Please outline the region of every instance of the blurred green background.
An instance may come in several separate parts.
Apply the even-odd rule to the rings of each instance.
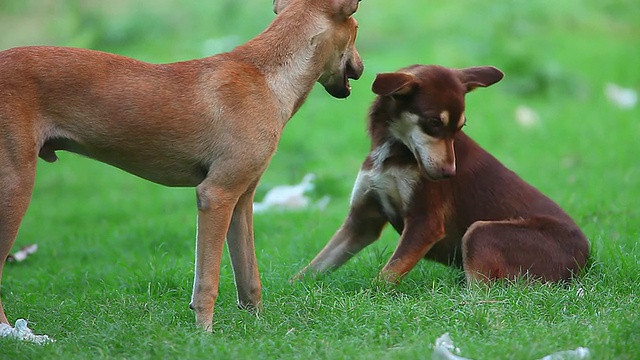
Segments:
[[[640,7],[632,0],[585,1],[581,0],[549,0],[484,2],[474,0],[426,3],[404,0],[396,1],[364,0],[356,16],[361,23],[357,46],[365,61],[366,70],[363,79],[354,83],[354,95],[346,101],[333,100],[318,87],[285,133],[279,153],[265,181],[279,181],[284,173],[287,181],[298,181],[305,172],[319,172],[320,182],[335,177],[352,177],[369,144],[363,131],[368,104],[373,97],[369,89],[375,73],[390,71],[414,63],[432,63],[455,67],[489,64],[499,67],[507,74],[505,80],[493,89],[477,91],[470,96],[469,132],[510,166],[529,174],[538,174],[541,167],[554,169],[559,163],[587,165],[582,161],[602,161],[613,167],[624,167],[616,153],[619,149],[600,142],[600,138],[616,139],[619,133],[637,135],[638,126],[625,120],[629,114],[638,115],[637,108],[623,112],[605,99],[604,89],[607,82],[638,89],[640,82]],[[271,3],[265,0],[233,1],[150,1],[38,0],[8,1],[0,2],[0,49],[23,45],[43,44],[82,47],[112,52],[156,63],[191,59],[229,50],[260,32],[272,18]],[[522,104],[534,110],[541,121],[531,129],[522,128],[514,121],[516,109]],[[517,158],[533,151],[539,154],[523,164]],[[636,144],[631,142],[619,150],[633,151]],[[350,191],[338,182],[333,190]],[[555,186],[558,180],[551,173],[548,179]],[[559,151],[548,151],[548,146],[559,147]]]
[[[465,130],[509,167],[565,205],[571,201],[590,205],[583,210],[592,212],[606,203],[616,203],[621,208],[633,208],[636,199],[628,191],[636,192],[640,170],[635,159],[640,131],[638,107],[623,110],[607,99],[604,88],[610,83],[637,90],[640,86],[640,7],[633,0],[608,0],[460,1],[425,3],[406,0],[394,1],[364,0],[355,16],[361,23],[357,46],[365,62],[365,74],[361,80],[353,82],[353,95],[347,100],[335,100],[317,86],[307,102],[286,129],[279,150],[259,189],[258,196],[275,184],[298,182],[307,171],[318,174],[318,196],[327,194],[339,199],[347,198],[358,167],[368,149],[368,140],[365,134],[365,118],[372,95],[370,85],[376,73],[390,71],[414,63],[431,63],[454,67],[488,64],[499,67],[507,75],[501,83],[489,89],[481,89],[468,96],[468,126]],[[40,44],[82,47],[112,52],[156,63],[192,59],[228,50],[258,34],[273,17],[271,2],[264,0],[234,1],[161,1],[25,0],[0,2],[0,49],[14,46]],[[535,124],[525,127],[517,121],[517,111],[523,107],[533,115]]]

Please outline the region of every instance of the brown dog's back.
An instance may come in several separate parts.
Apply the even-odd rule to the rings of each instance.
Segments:
[[[451,210],[446,220],[447,236],[440,241],[427,253],[426,258],[441,262],[463,266],[463,238],[466,233],[467,238],[492,236],[500,239],[475,240],[472,246],[466,246],[465,256],[469,258],[486,257],[496,257],[503,252],[510,255],[501,257],[505,267],[516,267],[520,270],[527,269],[532,276],[538,274],[548,280],[559,280],[571,277],[571,268],[575,273],[584,266],[589,253],[588,241],[573,220],[552,200],[535,188],[522,180],[517,174],[506,168],[495,158],[464,133],[456,134],[455,147],[458,163],[456,177],[432,183],[424,178],[421,185],[427,190],[423,201],[428,201],[430,192],[450,194]],[[487,222],[501,222],[498,234],[487,231]],[[494,265],[492,278],[507,277],[498,265]],[[546,264],[564,263],[551,272],[544,269]],[[489,247],[481,245],[491,243]]]

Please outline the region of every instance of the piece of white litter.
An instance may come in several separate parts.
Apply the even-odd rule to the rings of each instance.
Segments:
[[[533,109],[527,106],[523,105],[519,105],[515,111],[515,118],[517,123],[524,128],[531,128],[538,125],[540,121],[540,117]]]
[[[574,350],[566,350],[553,353],[546,356],[539,360],[576,360],[589,359],[590,355],[589,348],[579,347]]]
[[[610,101],[614,104],[621,108],[626,109],[630,109],[635,107],[638,99],[637,93],[634,89],[621,87],[621,86],[611,83],[607,83],[605,86],[605,94]]]
[[[22,319],[18,319],[15,323],[15,329],[9,325],[4,323],[0,323],[0,337],[8,337],[17,339],[22,341],[26,341],[35,343],[39,345],[44,345],[51,342],[55,342],[55,340],[46,335],[37,335],[33,334],[32,330],[28,328],[26,320]]]
[[[443,334],[443,335],[436,339],[433,353],[432,354],[432,360],[471,360],[471,359],[459,356],[460,352],[459,348],[455,347],[452,340],[448,332]]]
[[[30,244],[32,245],[27,245],[20,248],[19,250],[12,254],[9,254],[6,259],[7,262],[21,262],[25,260],[28,256],[36,252],[38,248],[38,244]]]
[[[315,174],[306,174],[299,184],[293,185],[282,185],[274,187],[267,192],[262,202],[255,202],[253,205],[254,213],[262,212],[273,209],[288,210],[303,209],[312,206],[317,208],[324,209],[330,200],[328,196],[321,198],[317,203],[313,204],[309,198],[304,194],[314,188],[313,181],[315,178]]]
[[[455,346],[448,332],[436,339],[433,353],[432,354],[432,360],[473,360],[458,355],[461,353],[459,348]],[[589,348],[579,347],[574,350],[568,350],[556,352],[548,355],[539,360],[584,360],[590,358]]]

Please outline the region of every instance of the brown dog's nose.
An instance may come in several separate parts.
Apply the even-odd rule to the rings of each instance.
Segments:
[[[448,178],[453,177],[456,173],[456,169],[455,165],[451,166],[446,166],[442,167],[441,172],[443,178]]]

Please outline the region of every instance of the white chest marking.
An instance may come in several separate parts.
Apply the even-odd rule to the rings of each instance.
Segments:
[[[409,167],[402,168],[392,167],[384,171],[372,173],[372,187],[378,195],[384,210],[388,216],[403,217],[407,211],[413,196],[414,188],[420,178],[417,169]]]
[[[359,173],[352,193],[351,201],[352,207],[370,192],[372,192],[377,195],[385,215],[390,218],[402,218],[406,213],[413,197],[414,189],[419,180],[420,175],[417,168],[407,167],[391,167],[383,171],[379,168],[375,168],[370,170],[363,170]]]

